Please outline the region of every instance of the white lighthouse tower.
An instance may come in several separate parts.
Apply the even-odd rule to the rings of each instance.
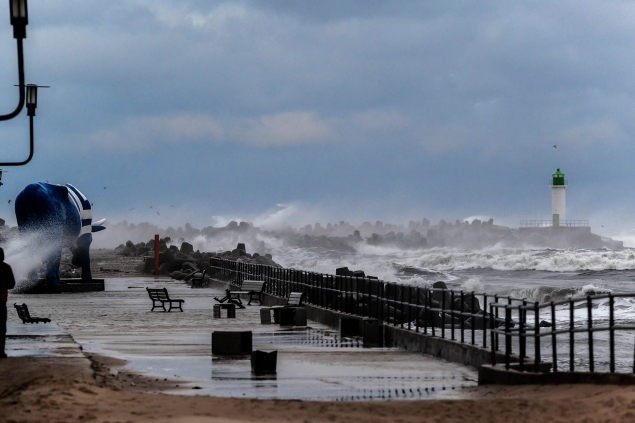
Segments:
[[[566,192],[567,182],[564,177],[566,176],[558,168],[557,171],[552,174],[551,191],[552,189],[552,212],[553,226],[556,227],[560,226],[560,222],[566,220]]]

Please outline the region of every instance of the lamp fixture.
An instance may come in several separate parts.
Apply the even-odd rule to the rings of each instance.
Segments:
[[[25,87],[23,47],[23,39],[26,38],[26,26],[28,23],[28,19],[27,0],[9,0],[10,12],[10,22],[13,27],[14,38],[16,38],[17,45],[19,90],[19,101],[15,111],[5,115],[0,115],[0,121],[10,120],[18,115],[24,107],[25,100],[24,85]]]

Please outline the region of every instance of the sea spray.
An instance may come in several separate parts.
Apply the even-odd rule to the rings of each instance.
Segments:
[[[4,244],[5,258],[5,262],[11,265],[15,277],[18,282],[18,286],[26,281],[31,271],[38,268],[49,254],[51,254],[56,246],[50,243],[43,242],[39,234],[21,234],[11,238]]]

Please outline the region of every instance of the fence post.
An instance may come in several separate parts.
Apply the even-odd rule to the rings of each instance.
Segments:
[[[505,308],[505,366],[508,371],[510,367],[510,356],[512,352],[510,324],[511,322],[511,309],[509,304]],[[522,361],[522,356],[521,359]]]
[[[589,364],[590,372],[594,372],[594,361],[593,334],[592,330],[593,325],[592,314],[592,302],[591,297],[589,294],[587,297],[588,326],[589,348]]]
[[[451,331],[451,340],[455,341],[455,328],[454,319],[455,321],[454,314],[455,310],[454,309],[454,290],[450,290],[450,303]]]
[[[483,348],[487,348],[487,337],[486,335],[487,331],[487,327],[486,318],[491,321],[493,317],[493,316],[490,311],[490,316],[487,316],[487,295],[488,294],[484,293],[483,298],[484,302],[482,310],[483,310],[483,326],[482,324],[483,331]]]
[[[495,331],[494,320],[492,317],[494,314],[494,308],[493,304],[490,304],[490,320],[489,318],[490,325],[491,347],[491,358],[492,366],[496,366],[496,344],[494,338],[495,336],[494,329]],[[485,323],[484,326],[485,328]]]
[[[415,319],[415,324],[416,331],[418,334],[419,330],[419,320],[418,318],[420,314],[420,289],[417,285],[417,287],[415,287],[416,298]]]
[[[432,305],[433,292],[432,289],[427,288],[427,311],[426,315],[430,317],[430,322],[431,332],[432,336],[436,336],[435,332],[434,317],[434,311],[430,310],[433,308]],[[426,332],[424,333],[427,333],[428,318],[427,320],[426,318]]]
[[[445,289],[442,289],[442,299],[440,307],[441,309],[440,318],[441,316],[441,337],[445,339]]]
[[[610,346],[610,372],[613,373],[615,372],[615,356],[614,333],[614,298],[612,293],[609,293],[609,303],[610,307],[609,324]]]
[[[572,298],[570,301],[570,306],[569,310],[570,318],[569,326],[570,342],[569,350],[570,356],[570,372],[574,372],[575,365],[574,362],[574,331],[573,333],[574,327],[574,302]]]
[[[460,321],[461,339],[461,343],[464,343],[464,329],[465,331],[464,324],[464,293],[461,289],[460,294],[460,299],[461,303],[460,312]]]
[[[550,304],[551,308],[551,327],[552,349],[552,359],[553,369],[554,373],[558,372],[557,363],[557,345],[556,332],[555,305],[552,300]]]
[[[472,321],[471,328],[471,345],[475,345],[475,325],[476,321],[475,314],[475,295],[474,291],[471,291],[471,323]]]
[[[535,372],[538,373],[540,369],[541,355],[540,347],[541,341],[540,333],[539,316],[540,311],[538,302],[534,302],[535,318]]]

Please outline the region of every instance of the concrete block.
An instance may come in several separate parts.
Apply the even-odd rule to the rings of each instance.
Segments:
[[[251,369],[254,374],[267,374],[276,373],[277,361],[277,350],[256,350],[251,353]]]
[[[260,309],[260,314],[261,324],[270,324],[272,323],[271,319],[271,315],[272,309],[270,308],[265,307]]]
[[[214,331],[212,334],[212,355],[242,355],[251,354],[252,350],[252,331]]]
[[[363,345],[365,348],[382,347],[384,346],[384,331],[383,322],[376,319],[372,319],[368,318],[363,320],[362,332],[363,340]]]
[[[347,337],[360,336],[361,334],[360,326],[361,320],[358,318],[350,318],[342,317],[339,321],[340,337]]]

